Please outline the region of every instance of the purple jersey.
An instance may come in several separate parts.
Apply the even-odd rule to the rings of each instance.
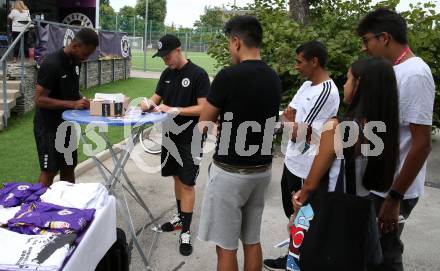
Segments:
[[[86,229],[93,219],[95,211],[95,209],[86,209],[82,210],[73,208],[69,208],[42,202],[32,202],[34,203],[24,204],[14,218],[8,221],[8,228],[13,231],[20,233],[33,235],[38,234],[43,234],[47,232],[67,234],[72,233],[79,234]]]
[[[7,208],[9,207],[13,207],[21,205],[23,203],[36,201],[40,201],[40,196],[46,192],[47,188],[40,183],[35,184],[27,183],[6,183],[0,191],[0,204]]]

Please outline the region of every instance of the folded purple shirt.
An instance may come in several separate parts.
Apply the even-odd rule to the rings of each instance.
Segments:
[[[47,188],[40,183],[35,184],[27,183],[19,182],[21,183],[8,183],[4,184],[4,186],[0,191],[0,205],[2,205],[6,208],[12,207],[19,206],[23,203],[38,201],[40,200],[40,196],[46,192]]]
[[[69,208],[42,202],[35,202],[23,204],[20,210],[13,218],[8,221],[8,228],[13,231],[24,234],[43,234],[47,232],[51,232],[57,234],[67,234],[72,233],[81,234],[88,226],[92,221],[94,217],[95,209],[86,209],[82,210],[74,208]]]

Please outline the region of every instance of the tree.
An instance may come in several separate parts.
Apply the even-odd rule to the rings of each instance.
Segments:
[[[148,3],[148,21],[152,21],[159,24],[163,25],[165,20],[166,14],[166,0],[149,0]],[[144,0],[138,0],[135,8],[136,14],[142,16],[140,17],[145,18],[145,9],[146,1]]]
[[[119,15],[125,17],[130,17],[135,16],[135,8],[130,6],[123,6],[119,11]]]
[[[289,0],[289,9],[291,17],[297,22],[304,25],[307,24],[308,20],[309,12],[309,1],[307,0]]]
[[[219,29],[223,27],[224,22],[223,20],[224,16],[224,12],[222,7],[212,7],[206,6],[204,12],[205,13],[201,15],[199,20],[198,20],[194,23],[194,27],[198,28],[213,29]]]
[[[271,66],[278,74],[282,80],[285,97],[284,102],[288,102],[302,83],[302,80],[295,69],[295,48],[306,41],[319,40],[325,44],[329,53],[328,69],[337,86],[342,92],[348,68],[356,59],[367,56],[361,52],[361,42],[355,33],[355,29],[362,17],[379,6],[386,6],[394,9],[399,4],[400,0],[385,0],[374,6],[371,0],[355,1],[325,0],[315,1],[309,8],[309,20],[307,25],[303,25],[292,19],[285,5],[285,0],[256,0],[252,7],[252,12],[261,22],[264,31],[263,45],[261,49],[263,60]],[[438,59],[440,52],[440,14],[435,11],[435,4],[426,3],[418,5],[411,5],[410,10],[401,13],[408,23],[408,36],[410,45],[415,54],[423,58],[431,68],[436,86],[436,100],[440,100],[440,67]],[[209,53],[221,67],[230,65],[230,59],[227,41],[223,35],[217,35],[210,44]],[[436,129],[440,129],[440,103],[436,103],[434,108],[433,125]]]
[[[136,20],[136,16],[134,7],[129,6],[125,6],[120,9],[120,10],[118,14],[118,21],[119,27],[118,27],[120,31],[128,33],[130,35],[134,35],[134,30],[138,33],[143,33],[144,32],[140,32],[139,27],[140,27],[139,23],[142,24],[142,20]]]
[[[100,0],[100,5],[104,5],[102,4],[110,6],[110,0]]]
[[[292,19],[297,22],[303,25],[305,25],[308,23],[310,10],[310,6],[317,4],[319,5],[319,1],[322,1],[320,0],[289,0],[289,12]]]
[[[115,30],[116,24],[116,14],[114,10],[110,5],[106,4],[101,4],[100,7],[100,18],[99,16],[100,24],[100,28],[104,30]]]

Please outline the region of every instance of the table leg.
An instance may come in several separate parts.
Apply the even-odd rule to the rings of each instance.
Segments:
[[[130,248],[134,244],[140,255],[144,264],[147,268],[147,270],[151,270],[148,263],[152,250],[156,243],[158,238],[158,233],[155,232],[151,246],[147,255],[146,256],[140,245],[138,238],[149,224],[154,224],[156,219],[132,183],[124,169],[129,159],[135,143],[143,129],[141,126],[135,133],[135,129],[131,126],[131,137],[126,141],[126,145],[119,155],[117,154],[107,136],[103,133],[99,133],[105,141],[112,158],[114,166],[113,171],[108,168],[94,156],[91,158],[93,159],[105,181],[110,194],[112,194],[116,197],[119,208],[118,209],[122,215],[126,225],[129,229],[131,237],[130,244]],[[124,190],[128,192],[133,198],[144,210],[150,220],[150,223],[146,222],[138,231],[135,230],[130,211],[125,195]],[[121,184],[125,205],[122,204],[115,192],[117,182]],[[81,134],[81,139],[85,144],[86,142],[85,138]],[[122,182],[123,178],[128,187]]]
[[[152,270],[150,267],[148,260],[146,256],[143,252],[142,248],[136,235],[133,223],[130,223],[128,212],[127,209],[129,208],[124,208],[120,202],[121,201],[117,200],[117,203],[119,207],[118,209],[122,215],[126,225],[128,228],[132,237],[131,242],[133,242],[137,249],[147,270]]]
[[[107,175],[104,170],[102,166],[104,166],[101,162],[97,157],[93,155],[93,156],[90,157],[94,160],[97,167],[105,181],[107,187],[110,183],[110,179],[107,176]],[[83,133],[81,133],[80,136],[80,138],[83,143],[83,144],[87,144],[87,142]]]

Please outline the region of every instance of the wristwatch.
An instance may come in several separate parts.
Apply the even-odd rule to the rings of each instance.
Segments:
[[[393,189],[392,188],[389,192],[389,196],[394,199],[398,200],[402,200],[404,199],[404,195],[403,195],[397,191]]]

